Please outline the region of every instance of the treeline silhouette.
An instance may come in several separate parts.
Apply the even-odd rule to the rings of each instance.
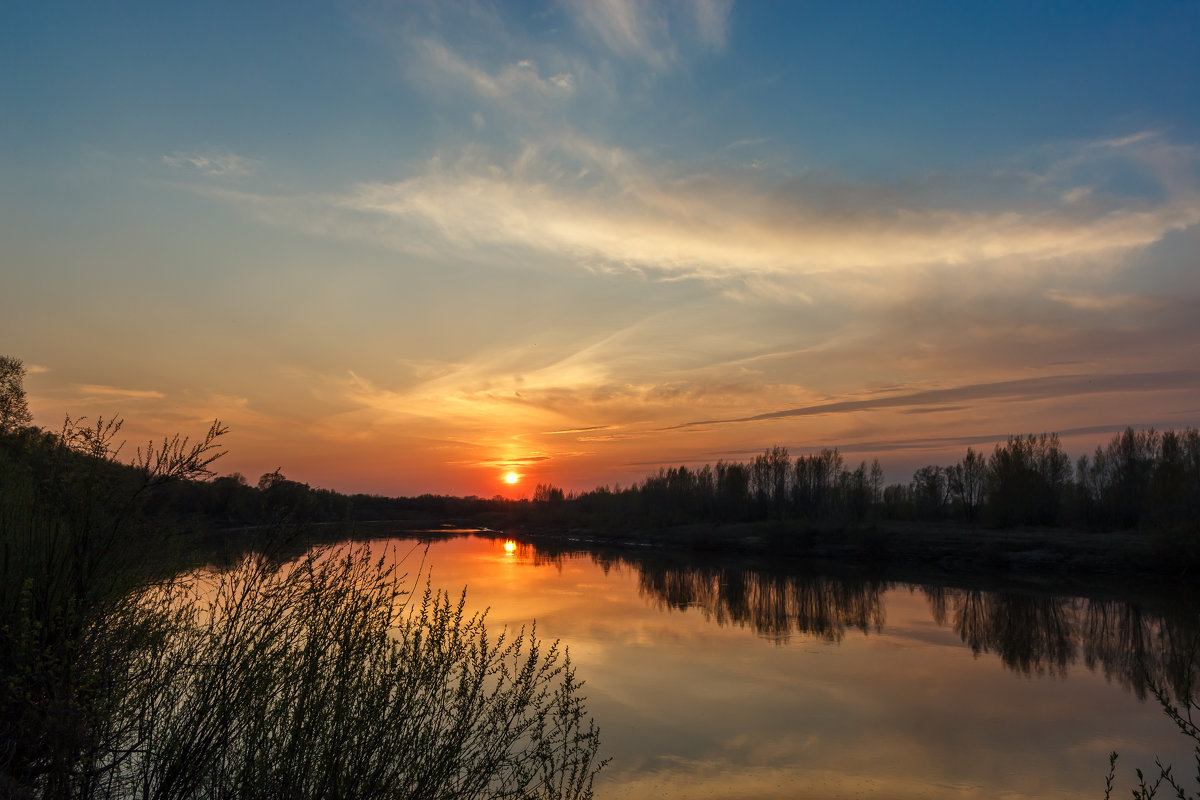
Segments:
[[[1055,434],[1013,436],[987,454],[969,448],[957,464],[920,466],[908,482],[885,485],[879,461],[849,467],[837,448],[792,458],[785,447],[772,447],[748,462],[719,461],[714,465],[664,468],[633,485],[569,494],[549,484],[538,484],[531,499],[518,500],[426,494],[414,497],[344,494],[288,479],[278,467],[252,483],[238,472],[206,480],[176,481],[144,500],[143,513],[155,518],[224,528],[295,523],[470,519],[489,516],[499,524],[507,522],[617,529],[667,526],[701,522],[750,522],[766,520],[796,520],[832,527],[890,521],[967,523],[995,527],[1044,526],[1102,530],[1150,529],[1183,535],[1200,533],[1200,431],[1192,428],[1181,431],[1125,430],[1091,453],[1072,461]],[[45,464],[60,458],[58,434],[26,426],[0,435],[0,464],[9,491],[29,484],[30,476],[46,474]],[[113,481],[137,482],[135,470],[108,461]]]
[[[884,520],[979,523],[1000,527],[1023,525],[1062,526],[1109,530],[1144,528],[1196,530],[1200,520],[1200,431],[1127,430],[1113,436],[1109,443],[1074,461],[1066,454],[1056,434],[1012,436],[987,455],[969,447],[961,460],[951,465],[927,465],[916,470],[908,483],[885,485],[879,461],[850,468],[837,448],[792,458],[785,447],[772,447],[748,462],[721,461],[698,468],[683,466],[664,469],[625,489],[605,487],[565,498],[565,504],[601,523],[636,520],[662,526],[704,521],[735,522],[775,519],[795,519],[834,524],[850,524]]]
[[[175,480],[137,498],[137,518],[173,528],[265,526],[330,522],[463,519],[512,508],[513,501],[427,494],[416,497],[391,497],[363,494],[349,495],[288,479],[278,467],[251,483],[239,472],[203,480]],[[29,496],[51,492],[56,501],[66,507],[80,504],[88,481],[102,479],[110,492],[129,491],[143,479],[143,470],[89,453],[86,448],[64,448],[61,433],[28,426],[9,432],[0,431],[0,496]]]
[[[626,488],[602,487],[575,495],[548,484],[538,484],[531,499],[518,500],[426,494],[414,497],[344,494],[288,479],[278,467],[252,483],[238,472],[206,480],[176,481],[143,500],[142,514],[161,520],[222,528],[293,523],[469,519],[607,529],[628,529],[706,522],[802,521],[832,528],[888,521],[967,523],[994,527],[1043,526],[1101,530],[1147,529],[1189,536],[1200,534],[1200,431],[1192,427],[1183,431],[1125,430],[1091,453],[1072,461],[1055,434],[1012,436],[987,454],[969,448],[957,464],[920,466],[908,482],[885,485],[879,461],[849,467],[837,448],[792,458],[785,447],[772,447],[748,462],[720,461],[697,468],[667,467]],[[0,467],[5,477],[5,491],[33,491],[32,476],[46,476],[50,461],[61,461],[60,434],[29,426],[0,434]],[[108,460],[109,480],[133,484],[139,479],[136,469]]]

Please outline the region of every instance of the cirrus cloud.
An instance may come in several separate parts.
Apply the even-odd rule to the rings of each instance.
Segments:
[[[1076,189],[1048,192],[1037,182],[999,203],[991,197],[972,206],[933,187],[909,195],[891,185],[846,185],[803,176],[771,182],[745,173],[684,172],[646,164],[627,152],[568,135],[549,143],[529,145],[504,163],[473,149],[452,162],[435,158],[422,173],[399,181],[359,183],[343,193],[320,198],[333,225],[353,236],[373,236],[402,249],[435,242],[434,249],[493,254],[497,248],[515,248],[595,269],[629,269],[669,277],[714,278],[821,274],[840,271],[879,271],[939,265],[953,267],[1004,261],[1024,264],[1102,258],[1152,244],[1168,234],[1200,223],[1200,196],[1190,184],[1163,186],[1159,200],[1107,193],[1101,198]],[[1136,147],[1147,144],[1142,137],[1129,137],[1121,169],[1140,169],[1152,181],[1162,165],[1142,159]]]

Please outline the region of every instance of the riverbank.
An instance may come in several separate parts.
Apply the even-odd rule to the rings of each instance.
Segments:
[[[863,528],[820,529],[793,522],[755,522],[724,524],[695,524],[626,531],[608,531],[582,528],[558,529],[533,525],[504,526],[496,532],[565,545],[691,551],[742,555],[876,568],[891,572],[930,571],[962,575],[972,573],[1041,583],[1103,580],[1184,582],[1194,580],[1199,568],[1194,547],[1177,537],[1141,532],[1098,532],[1051,528],[992,528],[891,522]]]

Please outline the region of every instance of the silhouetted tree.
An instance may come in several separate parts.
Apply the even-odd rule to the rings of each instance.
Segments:
[[[1109,469],[1108,504],[1116,524],[1122,527],[1136,527],[1142,520],[1155,464],[1158,460],[1160,441],[1154,429],[1136,432],[1130,427],[1123,432],[1115,436],[1106,451],[1106,461]]]
[[[308,485],[287,479],[278,468],[260,477],[257,485],[264,514],[269,521],[279,522],[285,519],[305,518],[303,514],[311,508],[311,491]]]
[[[789,498],[789,480],[792,469],[787,448],[775,446],[756,457],[751,466],[751,477],[757,517],[762,518],[773,515],[782,517],[786,514]]]
[[[0,433],[11,433],[29,425],[32,418],[29,411],[23,381],[26,371],[23,362],[19,359],[7,356],[0,356]]]
[[[1188,429],[1182,432],[1168,431],[1161,435],[1158,460],[1151,479],[1149,502],[1151,521],[1158,525],[1183,525],[1200,519],[1200,430]]]
[[[1005,445],[997,445],[989,460],[986,486],[987,506],[995,522],[1002,526],[1021,524],[1056,524],[1060,522],[1060,511],[1068,488],[1070,473],[1070,460],[1062,451],[1056,434],[1031,435],[1010,437]]]
[[[968,446],[966,455],[961,462],[947,469],[948,486],[951,497],[961,510],[964,520],[975,521],[982,498],[987,471],[986,462],[983,456]]]
[[[1177,536],[1195,529],[1196,535],[1181,541],[1200,558],[1200,531],[1195,522],[1200,516],[1200,430],[1158,433],[1129,429],[1073,466],[1055,433],[1008,437],[988,458],[969,447],[961,461],[950,466],[928,465],[916,471],[908,484],[883,487],[883,470],[877,459],[848,470],[838,449],[826,449],[788,461],[788,449],[775,445],[746,463],[720,461],[697,470],[684,467],[661,469],[642,483],[621,491],[600,490],[564,500],[570,510],[590,515],[598,522],[628,524],[635,520],[664,525],[702,520],[745,521],[790,517],[835,524],[860,522],[872,516],[898,520],[944,519],[951,514],[971,523],[984,518],[999,526],[1080,524],[1103,528],[1153,523]]]
[[[725,520],[736,520],[743,519],[748,511],[750,473],[742,463],[719,461],[716,466],[716,492],[718,500],[720,517]]]
[[[914,473],[911,483],[911,494],[916,507],[917,516],[921,519],[934,520],[943,518],[949,498],[947,475],[947,470],[935,465],[928,465],[920,468]]]
[[[884,514],[887,518],[899,520],[913,520],[916,515],[916,509],[912,499],[912,493],[909,486],[901,484],[891,484],[883,489],[883,506]]]
[[[861,462],[855,470],[842,473],[840,485],[840,502],[843,510],[852,520],[859,521],[864,520],[871,505],[871,490],[865,462]]]
[[[884,474],[883,469],[877,457],[872,463],[870,473],[870,481],[871,501],[872,505],[879,505],[882,501]]]
[[[550,484],[542,484],[540,483],[535,486],[533,497],[534,502],[549,505],[557,505],[563,502],[565,497],[563,490]]]
[[[841,455],[836,449],[824,449],[818,454],[798,458],[795,463],[794,493],[796,509],[801,516],[812,518],[822,518],[827,516],[833,511],[834,489],[838,486],[844,463]]]

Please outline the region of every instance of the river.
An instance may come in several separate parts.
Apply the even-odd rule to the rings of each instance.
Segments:
[[[762,562],[632,553],[558,549],[489,536],[449,535],[424,540],[373,540],[371,549],[399,561],[410,579],[458,594],[465,586],[470,609],[488,609],[489,629],[535,625],[538,638],[563,642],[586,685],[587,706],[601,729],[602,755],[612,760],[596,779],[597,798],[1103,798],[1109,751],[1120,751],[1116,796],[1128,796],[1135,766],[1153,772],[1156,755],[1190,776],[1195,770],[1192,751],[1143,684],[1143,664],[1156,681],[1178,684],[1191,667],[1187,646],[1197,634],[1197,609],[1192,600],[1165,594],[1079,596],[1023,586],[975,588],[950,582],[902,583],[847,572],[836,577]]]

